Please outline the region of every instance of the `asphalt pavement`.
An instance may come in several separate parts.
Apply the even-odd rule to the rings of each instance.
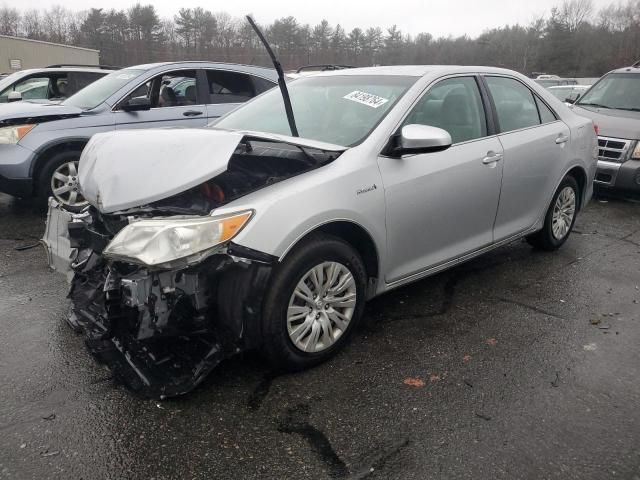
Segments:
[[[44,231],[44,215],[30,204],[0,194],[0,479],[424,479],[640,479],[640,204],[637,200],[593,200],[578,219],[574,233],[558,253],[541,253],[518,241],[464,265],[375,299],[369,304],[363,324],[346,350],[330,362],[301,374],[275,375],[259,355],[252,353],[224,362],[201,387],[185,397],[161,402],[138,398],[120,385],[87,352],[81,339],[63,321],[69,306],[65,279],[48,269],[43,248],[35,245]]]

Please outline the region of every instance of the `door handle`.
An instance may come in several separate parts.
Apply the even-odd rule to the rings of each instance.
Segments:
[[[500,153],[496,153],[492,151],[489,151],[484,159],[483,157],[482,163],[486,165],[490,165],[495,163],[501,160],[503,155]]]
[[[566,143],[569,139],[569,137],[562,134],[558,136],[555,141],[556,144],[561,144]]]
[[[198,116],[203,114],[203,112],[202,111],[190,110],[189,111],[185,111],[183,114],[183,116],[191,117],[192,116]]]

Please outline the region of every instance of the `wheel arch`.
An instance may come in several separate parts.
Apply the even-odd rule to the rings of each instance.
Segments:
[[[36,151],[35,161],[33,163],[31,169],[31,176],[33,183],[34,193],[38,196],[38,185],[39,177],[44,166],[48,159],[59,153],[70,150],[81,152],[84,147],[88,142],[90,138],[80,137],[76,137],[72,138],[67,138],[46,144]]]
[[[368,279],[368,297],[372,297],[375,291],[380,272],[380,258],[378,249],[372,235],[369,231],[356,222],[349,220],[333,220],[322,224],[318,225],[307,231],[301,236],[291,245],[287,249],[281,257],[279,261],[283,261],[294,248],[311,235],[322,233],[336,237],[346,242],[359,253],[364,263]]]
[[[586,191],[587,177],[586,171],[580,166],[575,166],[567,172],[565,176],[572,176],[576,181],[578,185],[579,190],[579,202],[578,209],[581,209],[584,203],[584,196]]]

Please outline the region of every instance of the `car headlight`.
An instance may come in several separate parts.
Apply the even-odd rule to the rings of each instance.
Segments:
[[[640,142],[639,140],[636,144],[631,156],[632,159],[640,159]]]
[[[148,266],[169,266],[173,262],[180,259],[188,264],[200,260],[209,254],[213,248],[232,239],[246,224],[252,216],[252,210],[229,215],[213,217],[179,218],[153,219],[136,221],[123,228],[107,246],[103,253],[108,258],[116,260],[124,260]]]
[[[0,144],[16,144],[28,133],[37,125],[34,124],[27,124],[23,125],[20,125],[0,128]]]

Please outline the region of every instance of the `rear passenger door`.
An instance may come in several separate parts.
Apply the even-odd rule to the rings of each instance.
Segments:
[[[139,85],[119,102],[114,109],[116,117],[116,129],[150,128],[167,127],[204,127],[207,123],[206,99],[198,93],[198,79],[197,70],[175,70],[159,74]],[[119,107],[128,100],[138,97],[147,97],[151,104],[151,109],[144,111],[125,112]]]
[[[483,77],[495,108],[497,120],[498,136],[504,150],[502,187],[494,231],[494,235],[496,242],[531,228],[546,210],[549,201],[563,170],[567,164],[570,138],[570,130],[557,116],[547,104],[526,85],[513,77],[488,75]]]
[[[204,72],[203,79],[206,83],[206,88],[204,92],[207,96],[207,116],[211,122],[250,99],[274,87],[275,83],[264,78],[239,72],[225,70],[207,69]]]

